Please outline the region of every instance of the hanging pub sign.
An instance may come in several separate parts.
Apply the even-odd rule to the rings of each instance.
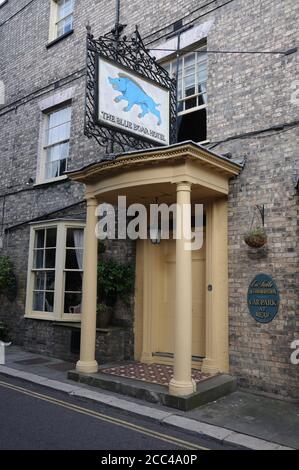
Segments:
[[[176,111],[176,93],[175,84],[165,69],[158,64],[145,48],[137,28],[130,39],[117,37],[113,34],[94,39],[88,27],[87,40],[87,71],[85,133],[88,137],[94,137],[100,145],[109,148],[109,143],[115,144],[123,150],[130,148],[138,149],[153,146],[169,145],[175,141]]]
[[[110,126],[121,132],[127,132],[137,136],[142,139],[152,141],[158,144],[165,145],[169,145],[170,141],[170,127],[169,123],[170,103],[170,93],[169,89],[165,88],[139,76],[112,62],[106,60],[99,56],[98,59],[98,68],[97,81],[98,91],[97,114],[97,121],[99,125]]]
[[[271,322],[278,313],[279,305],[280,298],[278,289],[274,281],[270,276],[261,273],[255,276],[255,277],[251,282],[248,291],[247,300],[249,311],[251,315],[257,322],[262,323],[267,323]]]

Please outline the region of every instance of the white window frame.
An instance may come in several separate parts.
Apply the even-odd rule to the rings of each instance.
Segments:
[[[206,44],[199,47],[194,46],[194,50],[189,52],[184,53],[183,50],[180,58],[182,61],[182,86],[184,83],[185,73],[185,68],[184,64],[187,57],[195,54],[195,90],[198,84],[197,79],[197,64],[198,64],[197,60],[201,53],[201,51],[207,51],[207,46]],[[201,105],[198,105],[188,109],[178,112],[178,116],[182,116],[198,111],[202,109],[208,109],[208,100],[207,98],[207,102]],[[173,76],[173,72],[172,68],[176,66],[177,58],[172,58],[160,63],[164,67],[170,65],[170,76]],[[178,101],[183,103],[191,99],[197,99],[202,93],[198,92],[194,94],[187,97],[182,96]],[[210,142],[208,140],[204,140],[204,141],[197,142],[202,145]],[[184,89],[184,85],[182,88],[182,94]],[[201,82],[207,84],[207,79],[205,82]],[[208,98],[208,95],[206,91],[206,97]]]
[[[53,112],[69,107],[71,108],[71,116],[70,123],[72,123],[72,114],[73,110],[71,101],[61,102],[58,107],[43,110],[42,115],[42,121],[40,127],[40,132],[38,157],[38,161],[36,183],[37,185],[42,184],[46,184],[57,181],[62,180],[67,178],[67,175],[63,174],[56,177],[46,179],[46,176],[47,148],[49,147],[47,144],[46,139],[48,127],[49,117]],[[71,129],[69,138],[65,141],[61,141],[60,143],[67,142],[69,143],[69,151],[67,159],[68,160],[70,156],[70,147]]]
[[[42,320],[47,320],[69,322],[77,322],[81,321],[81,314],[71,313],[64,313],[64,306],[65,280],[65,272],[70,270],[65,268],[66,254],[66,240],[68,228],[80,228],[84,230],[85,237],[85,223],[77,220],[54,220],[52,221],[45,221],[32,224],[30,228],[30,235],[27,278],[27,290],[26,301],[25,318],[32,318]],[[35,234],[37,230],[57,227],[55,273],[54,296],[54,301],[53,312],[33,311],[33,297],[35,272],[34,263],[34,252]],[[83,280],[82,282],[82,290],[83,288]]]
[[[58,23],[70,16],[72,16],[72,27],[71,31],[73,30],[74,12],[75,4],[75,0],[73,0],[73,6],[72,13],[71,13],[67,15],[63,18],[58,19],[58,13],[59,9],[58,4],[59,0],[50,0],[50,12],[49,33],[49,42],[51,42],[64,36],[65,33],[61,35],[58,35]]]

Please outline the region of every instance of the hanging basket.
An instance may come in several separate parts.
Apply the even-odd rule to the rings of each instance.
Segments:
[[[264,246],[267,242],[267,235],[264,228],[258,227],[254,229],[252,229],[244,236],[244,240],[247,245],[252,248],[260,248]]]

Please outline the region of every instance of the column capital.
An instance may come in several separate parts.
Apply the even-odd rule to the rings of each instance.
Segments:
[[[98,206],[98,202],[96,198],[94,197],[87,197],[86,200],[87,207],[91,206],[96,207]]]
[[[176,182],[176,190],[177,192],[182,191],[191,192],[191,189],[192,183],[187,181]]]

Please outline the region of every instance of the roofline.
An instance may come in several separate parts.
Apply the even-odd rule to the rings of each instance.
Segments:
[[[140,154],[148,154],[155,153],[159,151],[164,151],[170,149],[174,149],[188,145],[200,150],[206,152],[214,157],[216,157],[224,162],[234,166],[239,169],[239,170],[243,168],[242,164],[235,162],[228,158],[222,155],[210,150],[203,146],[191,140],[186,141],[173,144],[168,146],[152,147],[145,149],[134,150],[122,153],[113,154],[113,158],[106,159],[94,162],[82,167],[72,170],[63,173],[69,176],[70,175],[80,173],[94,166],[96,166],[117,160],[119,158],[128,156],[132,155],[132,156]]]

